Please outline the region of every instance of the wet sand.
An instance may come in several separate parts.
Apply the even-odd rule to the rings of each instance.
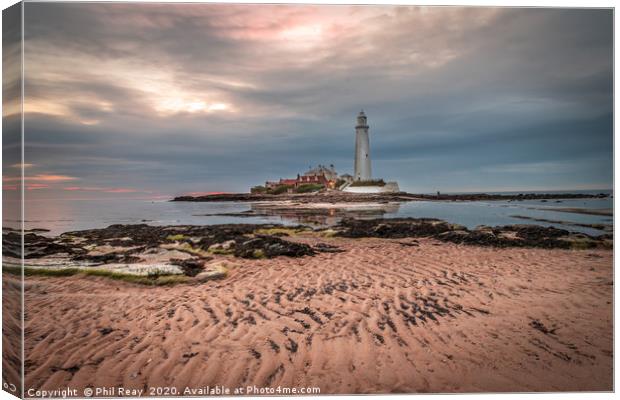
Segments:
[[[598,209],[576,208],[553,208],[552,211],[581,214],[591,215],[606,216],[613,217],[613,209],[609,208],[603,209]],[[546,211],[550,209],[544,208],[539,208],[539,210],[544,210]]]
[[[431,239],[357,239],[335,238],[321,241],[341,247],[345,252],[298,258],[279,257],[271,260],[230,260],[238,265],[223,280],[169,287],[148,287],[91,277],[29,277],[26,286],[26,388],[46,389],[115,386],[145,389],[158,386],[174,386],[179,389],[223,385],[233,388],[249,386],[319,387],[322,393],[463,392],[494,391],[612,391],[612,250],[550,250],[523,248],[498,249],[444,243]],[[313,245],[318,238],[297,238]]]

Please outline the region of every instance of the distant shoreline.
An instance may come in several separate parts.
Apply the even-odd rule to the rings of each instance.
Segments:
[[[493,200],[502,201],[542,200],[581,199],[606,198],[611,196],[606,193],[591,194],[583,193],[531,193],[509,194],[488,194],[484,193],[470,194],[415,194],[403,192],[394,193],[360,194],[332,191],[303,194],[281,194],[277,195],[265,194],[235,193],[198,196],[178,196],[169,201],[184,202],[228,202],[289,201],[295,201],[305,203],[328,202],[386,202],[425,201],[474,201]]]

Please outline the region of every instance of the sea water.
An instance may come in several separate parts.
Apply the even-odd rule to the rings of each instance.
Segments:
[[[57,235],[63,232],[96,228],[102,228],[115,224],[181,225],[189,224],[200,225],[239,223],[259,224],[274,223],[289,225],[297,225],[301,221],[288,213],[284,215],[254,216],[233,216],[212,214],[233,214],[252,210],[252,203],[244,202],[178,202],[135,199],[99,200],[33,200],[26,202],[25,209],[26,220],[25,225],[26,229],[36,228],[50,230],[45,235]],[[559,212],[560,208],[603,209],[613,209],[613,198],[602,199],[583,199],[549,200],[545,202],[538,200],[516,201],[423,201],[403,202],[386,208],[383,213],[379,208],[373,218],[423,217],[436,218],[463,225],[471,229],[479,225],[493,226],[515,224],[530,224],[550,226],[596,235],[604,233],[600,230],[592,228],[522,219],[513,217],[518,216],[583,224],[613,224],[613,216],[594,215]],[[6,216],[4,226],[15,227],[16,220]],[[329,223],[334,223],[338,219],[331,219]]]

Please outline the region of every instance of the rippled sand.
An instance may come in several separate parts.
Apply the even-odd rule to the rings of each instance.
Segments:
[[[168,386],[197,388],[208,385],[244,386],[316,386],[326,393],[612,390],[612,251],[602,250],[584,251],[525,249],[497,249],[447,244],[432,240],[334,239],[327,241],[347,251],[301,258],[280,257],[272,260],[241,260],[226,279],[197,285],[151,288],[98,278],[28,278],[26,297],[26,388],[121,386],[133,388]]]

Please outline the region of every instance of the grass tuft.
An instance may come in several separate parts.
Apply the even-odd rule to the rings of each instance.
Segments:
[[[252,258],[257,259],[264,259],[267,257],[262,249],[255,249],[252,254]]]
[[[175,235],[168,235],[166,239],[170,241],[180,241],[185,239],[186,237],[185,235],[181,234],[177,234]]]
[[[208,253],[215,255],[233,255],[234,253],[234,249],[223,249],[213,248],[215,249],[210,249],[209,248]]]
[[[254,231],[254,234],[275,236],[280,235],[286,235],[293,236],[301,232],[307,231],[309,229],[301,228],[303,229],[297,228],[276,227],[272,228],[259,228]]]

